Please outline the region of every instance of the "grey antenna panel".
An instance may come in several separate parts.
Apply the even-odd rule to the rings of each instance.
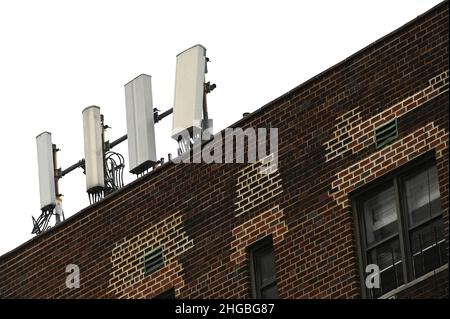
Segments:
[[[152,93],[151,75],[142,74],[125,85],[126,113],[128,142],[129,164],[131,173],[138,174],[152,167],[156,161],[156,149],[153,108]]]

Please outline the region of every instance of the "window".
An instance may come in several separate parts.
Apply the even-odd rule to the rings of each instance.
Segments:
[[[274,299],[278,296],[277,292],[276,279],[275,261],[273,244],[271,238],[266,238],[257,243],[252,247],[250,249],[250,262],[253,297],[260,299]]]
[[[364,276],[368,275],[364,271],[367,264],[376,264],[380,269],[380,288],[366,288],[366,296],[376,298],[447,263],[446,248],[442,216],[437,169],[432,161],[423,162],[406,171],[402,170],[379,185],[357,196],[355,205],[358,219],[361,238],[361,255],[363,268],[361,272]],[[365,276],[361,281],[365,284]]]

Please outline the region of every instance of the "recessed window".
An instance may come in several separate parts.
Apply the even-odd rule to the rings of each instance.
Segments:
[[[253,297],[260,299],[274,299],[278,297],[276,279],[276,274],[274,250],[271,238],[266,238],[255,244],[249,249],[252,284]]]
[[[380,288],[366,288],[366,293],[368,297],[376,298],[447,263],[447,258],[439,190],[438,176],[436,167],[433,162],[429,161],[406,171],[400,172],[380,185],[359,195],[356,200],[357,216],[359,220],[361,239],[361,250],[363,269],[370,264],[378,265],[380,272]],[[364,277],[361,282],[366,282]]]

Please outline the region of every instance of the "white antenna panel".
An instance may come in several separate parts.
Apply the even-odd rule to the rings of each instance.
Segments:
[[[104,170],[103,147],[103,139],[102,135],[103,131],[101,120],[100,109],[98,106],[91,106],[84,109],[82,113],[83,117],[84,142],[85,162],[86,186],[87,192],[95,192],[104,188]]]
[[[151,167],[157,161],[156,156],[154,121],[152,96],[151,75],[142,74],[125,85],[126,113],[127,127],[128,145],[130,172],[137,174]]]
[[[56,205],[55,184],[54,168],[53,157],[53,149],[51,137],[51,133],[47,132],[44,132],[36,137],[37,148],[38,162],[39,185],[40,191],[40,201],[41,209],[51,207]]]
[[[206,65],[206,49],[200,45],[196,45],[184,51],[177,55],[175,89],[173,115],[172,138],[177,139],[181,131],[188,130],[191,132],[193,127],[201,128],[203,110],[204,88]]]

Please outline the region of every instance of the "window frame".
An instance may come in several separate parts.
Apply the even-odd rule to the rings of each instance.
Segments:
[[[437,164],[434,151],[423,154],[415,159],[365,185],[362,185],[350,193],[350,198],[354,222],[360,279],[360,285],[361,293],[363,298],[373,298],[369,295],[365,284],[365,280],[368,274],[364,271],[368,261],[367,253],[371,250],[398,237],[402,261],[403,283],[400,287],[416,279],[414,274],[410,236],[410,232],[423,226],[432,223],[443,216],[442,207],[440,214],[434,214],[428,219],[413,226],[409,225],[405,190],[402,184],[404,180],[418,171],[413,169],[424,169],[433,166],[437,168]],[[361,206],[364,199],[369,197],[379,190],[384,188],[390,184],[394,187],[395,201],[395,205],[397,213],[398,233],[387,238],[374,245],[368,246],[367,241],[365,222],[365,217]],[[438,169],[438,186],[440,191],[439,174]],[[382,292],[382,296],[390,292]]]
[[[406,191],[403,186],[399,188],[400,195],[400,199],[403,209],[402,214],[404,215],[405,223],[405,236],[407,248],[409,253],[408,255],[409,263],[409,269],[410,278],[407,282],[414,280],[415,273],[413,263],[413,257],[411,243],[411,238],[410,233],[427,225],[433,223],[441,217],[443,217],[443,212],[442,207],[440,186],[439,179],[439,171],[437,171],[439,194],[439,198],[441,205],[440,213],[436,214],[432,214],[428,219],[421,221],[415,225],[410,225],[408,215]],[[430,167],[435,166],[437,170],[436,160],[433,158],[425,160],[417,166],[425,169],[425,168],[429,169]],[[403,184],[406,179],[414,175],[414,171],[411,169],[397,177],[400,183]],[[439,252],[439,247],[437,247],[437,248]]]
[[[249,265],[251,284],[251,297],[254,299],[262,299],[261,294],[262,289],[271,285],[274,283],[277,290],[277,297],[278,295],[278,291],[276,269],[276,262],[275,248],[271,234],[257,241],[248,247]],[[274,256],[274,274],[275,272],[274,279],[267,286],[262,287],[258,279],[258,274],[255,263],[255,257],[259,251],[265,248],[267,248],[270,246],[273,252]]]

